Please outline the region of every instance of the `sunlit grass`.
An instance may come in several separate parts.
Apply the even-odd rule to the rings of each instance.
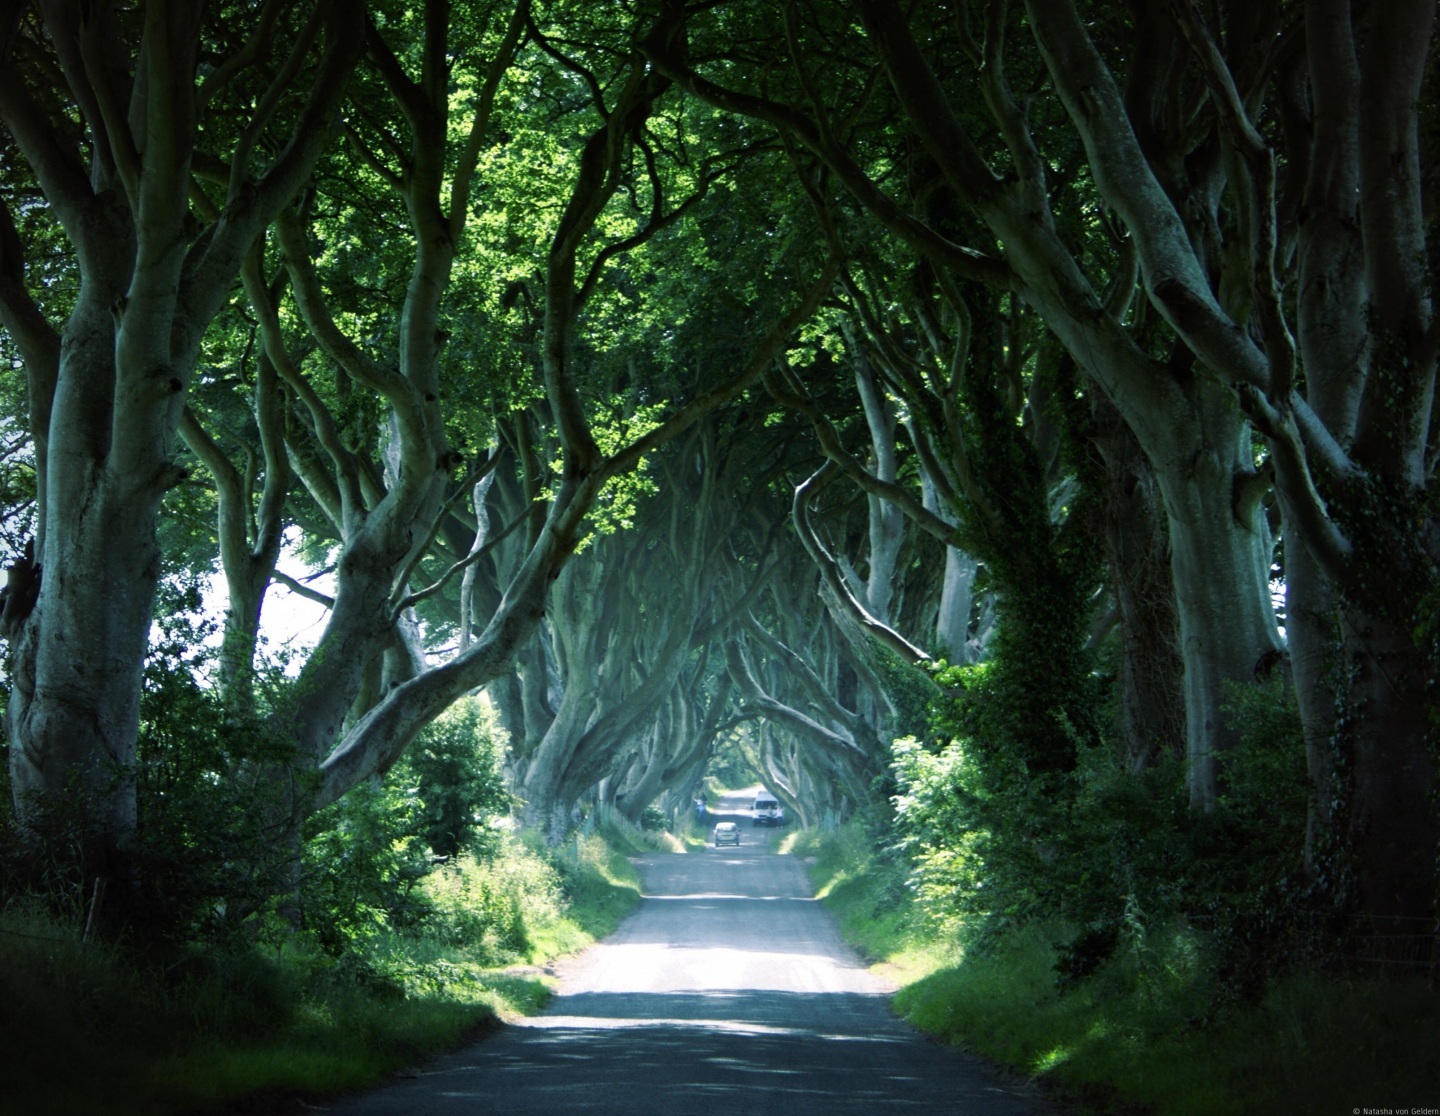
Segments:
[[[805,858],[816,894],[836,916],[847,939],[869,957],[880,974],[896,984],[909,984],[959,959],[959,946],[920,933],[914,910],[903,893],[903,880],[875,867],[876,850],[864,830],[858,827],[846,827],[829,834],[816,830],[799,830],[784,834],[777,851]]]
[[[1203,967],[1180,963],[1139,970],[1133,959],[1119,957],[1090,980],[1063,994],[1055,988],[1053,941],[1063,938],[1062,926],[1019,932],[983,955],[971,956],[903,989],[895,1003],[918,1027],[1088,1098],[1112,1097],[1145,1105],[1161,1116],[1270,1111],[1329,1112],[1342,1097],[1345,1110],[1396,1091],[1435,1096],[1440,1083],[1433,1052],[1440,1044],[1440,1000],[1422,985],[1298,976],[1277,982],[1262,1003],[1218,1009],[1217,991]],[[1194,952],[1193,934],[1181,926],[1157,947],[1182,958]]]
[[[713,822],[708,817],[702,821],[691,811],[686,811],[679,817],[673,837],[679,846],[672,851],[687,852],[702,848],[709,844]]]
[[[555,853],[555,860],[564,877],[567,906],[547,918],[537,920],[529,929],[531,942],[530,961],[537,962],[577,951],[612,933],[641,900],[641,882],[629,855],[653,849],[637,829],[628,829],[576,835]]]

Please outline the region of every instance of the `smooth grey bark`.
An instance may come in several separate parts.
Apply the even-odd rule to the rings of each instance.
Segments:
[[[897,563],[904,539],[904,517],[900,508],[872,493],[867,495],[869,511],[867,571],[864,584],[866,609],[882,623],[891,622],[891,601],[896,581]],[[896,452],[897,418],[878,388],[874,374],[862,353],[856,353],[855,380],[869,432],[874,475],[882,483],[893,484],[897,482],[898,464]]]
[[[936,636],[949,662],[963,665],[977,661],[984,648],[978,632],[975,642],[970,639],[971,614],[974,608],[974,587],[979,568],[977,561],[956,547],[946,546],[940,601],[937,607]]]
[[[689,789],[698,784],[711,750],[720,718],[728,703],[728,687],[722,683],[707,703],[696,692],[705,683],[708,673],[703,658],[688,680],[683,680],[670,691],[663,709],[645,737],[638,774],[633,774],[625,789],[625,816],[633,823],[638,823],[645,808],[660,798],[664,799],[663,808],[673,817],[687,809],[690,801]]]
[[[684,727],[670,733],[656,730],[659,719],[687,725],[683,696],[704,672],[703,647],[718,636],[712,616],[717,585],[729,567],[724,552],[740,511],[728,486],[739,479],[735,458],[723,454],[714,425],[706,422],[652,464],[661,493],[638,507],[634,529],[593,540],[557,580],[547,626],[554,639],[564,696],[541,744],[516,765],[524,769],[517,785],[531,815],[544,825],[567,818],[572,804],[602,779],[626,794],[623,813],[635,820],[662,787],[697,765],[710,736]],[[619,778],[618,764],[630,765],[629,781]]]
[[[982,659],[989,633],[983,620],[971,637],[972,614],[975,610],[976,601],[974,588],[981,565],[975,558],[947,541],[939,600],[936,607],[935,637],[947,661],[953,664],[970,664]],[[905,424],[908,436],[920,462],[921,506],[954,530],[955,523],[942,504],[936,483],[930,472],[929,460],[923,453],[923,434],[912,417]]]
[[[1187,782],[1192,808],[1212,810],[1219,790],[1219,756],[1233,744],[1238,732],[1224,716],[1225,683],[1252,681],[1258,664],[1280,647],[1273,616],[1254,608],[1237,607],[1237,599],[1269,603],[1268,578],[1270,543],[1262,509],[1257,505],[1243,521],[1238,516],[1231,490],[1249,452],[1249,428],[1238,422],[1231,456],[1196,462],[1203,473],[1194,484],[1177,483],[1162,472],[1159,485],[1169,514],[1172,565],[1186,701]],[[1214,530],[1223,517],[1229,518],[1224,530]]]
[[[801,323],[811,315],[833,283],[835,270],[830,262],[792,308],[777,321],[734,376],[677,408],[660,426],[609,456],[597,457],[592,438],[569,456],[538,538],[508,586],[499,608],[468,650],[393,690],[343,738],[321,767],[320,805],[333,800],[360,778],[390,762],[416,730],[462,693],[492,681],[510,668],[517,650],[533,637],[544,614],[549,587],[579,541],[585,518],[607,480],[635,467],[640,458],[679,436],[710,411],[731,401],[759,379]],[[570,375],[552,367],[546,371],[553,409],[571,413],[568,420],[557,425],[564,445],[583,428],[584,416]]]
[[[598,122],[582,144],[572,189],[556,224],[546,257],[540,347],[548,445],[534,449],[535,461],[562,461],[547,503],[536,507],[527,552],[511,574],[494,612],[465,651],[390,690],[370,712],[342,734],[336,715],[328,673],[347,670],[345,661],[373,646],[381,620],[380,567],[365,569],[367,547],[348,547],[340,571],[342,586],[353,568],[357,599],[346,616],[347,599],[342,587],[325,639],[336,641],[335,653],[316,657],[302,679],[319,770],[314,806],[330,803],[356,782],[391,764],[417,730],[459,695],[504,674],[539,628],[551,585],[584,536],[586,519],[607,482],[637,467],[643,457],[682,434],[712,409],[734,400],[762,374],[833,283],[833,263],[778,318],[744,365],[723,381],[670,408],[660,426],[611,453],[602,453],[591,430],[579,382],[578,316],[608,262],[676,221],[702,195],[717,170],[705,177],[687,201],[642,215],[629,235],[607,241],[600,228],[600,216],[629,181],[635,144],[670,83],[636,55],[618,59],[611,83],[591,87]],[[424,302],[427,317],[405,313],[402,337],[408,338],[418,367],[436,346],[431,295]],[[411,412],[398,408],[402,434],[413,426],[419,446],[432,425],[428,390],[415,391],[423,402]],[[351,373],[376,384],[392,405],[413,389],[402,384],[388,389],[385,372],[358,362]],[[400,540],[408,526],[403,517],[386,522],[372,510],[359,532]],[[445,103],[444,62],[437,54],[428,68],[434,112]],[[410,483],[433,474],[436,458],[421,451],[402,474]],[[382,68],[390,84],[406,90],[398,63],[381,55]],[[436,177],[444,171],[439,158],[425,143],[416,143],[415,159],[430,160]],[[440,237],[438,243],[420,238],[421,252],[450,252],[455,237]],[[435,276],[418,269],[412,291],[434,286]],[[463,221],[464,199],[453,200],[452,222]],[[423,226],[425,208],[412,205],[412,219]],[[665,196],[660,184],[651,182],[656,199]]]
[[[285,530],[284,506],[293,476],[285,446],[283,402],[279,375],[264,348],[257,357],[252,406],[259,446],[244,450],[250,459],[243,468],[237,465],[189,407],[182,416],[179,432],[192,452],[202,461],[214,480],[218,506],[217,530],[221,564],[227,587],[227,600],[219,662],[221,690],[236,707],[248,709],[252,704],[255,660],[264,598],[275,572]],[[258,255],[252,252],[244,266],[252,290],[258,282]],[[263,473],[259,494],[254,493],[257,472]]]
[[[1322,572],[1302,542],[1286,539],[1285,551],[1286,611],[1287,648],[1304,735],[1310,803],[1308,808],[1305,847],[1306,870],[1314,879],[1322,872],[1320,861],[1330,846],[1335,826],[1344,820],[1336,817],[1336,805],[1342,800],[1343,790],[1336,782],[1336,753],[1335,724],[1344,687],[1338,605]]]
[[[61,336],[48,412],[39,423],[45,455],[38,465],[45,514],[36,559],[45,572],[33,610],[11,637],[12,690],[8,710],[12,787],[21,822],[78,792],[102,845],[113,853],[128,845],[136,822],[133,779],[141,673],[160,565],[155,533],[161,498],[182,477],[170,457],[202,335],[223,304],[244,257],[268,220],[299,191],[329,137],[334,112],[359,53],[360,34],[339,3],[316,3],[296,42],[280,45],[262,22],[250,43],[202,82],[195,71],[206,12],[200,6],[148,4],[133,55],[112,5],[75,6],[43,4],[37,17],[46,41],[28,44],[53,68],[57,104],[78,114],[87,132],[88,153],[65,146],[75,129],[52,122],[12,58],[0,67],[0,117],[34,173],[75,255],[81,288]],[[285,133],[267,135],[275,106],[262,98],[232,150],[204,153],[225,169],[221,202],[190,205],[200,115],[239,71],[267,58],[280,64],[283,84],[308,88],[300,113]],[[51,370],[36,364],[32,398],[43,403]],[[300,70],[308,51],[323,38],[319,63],[306,78]],[[256,148],[262,135],[278,154],[262,166]]]
[[[1311,111],[1281,99],[1285,132],[1275,148],[1255,125],[1262,104],[1241,96],[1238,66],[1251,60],[1237,42],[1235,62],[1225,57],[1193,5],[1176,5],[1174,17],[1206,82],[1222,131],[1238,156],[1228,171],[1249,282],[1248,299],[1216,301],[1194,257],[1173,233],[1173,209],[1146,186],[1145,170],[1098,56],[1069,0],[1031,0],[1027,7],[1058,86],[1082,134],[1098,182],[1134,235],[1151,301],[1213,376],[1232,384],[1267,440],[1288,534],[1303,543],[1344,602],[1340,652],[1347,666],[1348,733],[1334,743],[1354,753],[1334,837],[1359,874],[1362,905],[1371,914],[1428,917],[1434,912],[1437,826],[1428,791],[1435,764],[1420,713],[1427,705],[1422,679],[1435,674],[1435,649],[1412,623],[1434,580],[1433,514],[1422,511],[1432,479],[1436,355],[1434,313],[1427,272],[1418,108],[1435,22],[1434,4],[1406,2],[1379,7],[1360,48],[1356,14],[1348,3],[1316,3],[1305,11],[1306,70]],[[1290,259],[1287,235],[1299,246],[1299,311],[1289,317],[1278,272]],[[1329,720],[1313,704],[1307,732],[1328,732]],[[1295,388],[1303,367],[1304,395]]]
[[[571,759],[584,736],[607,705],[601,695],[624,694],[632,660],[628,632],[617,631],[623,554],[620,539],[595,540],[580,559],[571,561],[559,575],[551,592],[547,626],[552,635],[562,695],[553,717],[533,750],[516,764],[524,769],[514,789],[523,801],[525,818],[539,830],[559,838],[568,827],[568,815],[574,800],[561,801],[561,785]]]
[[[866,667],[870,635],[841,632],[850,608],[835,601],[825,605],[813,558],[795,553],[783,575],[769,577],[760,600],[726,642],[726,666],[741,716],[752,723],[759,746],[754,762],[761,780],[793,791],[807,770],[816,785],[833,785],[851,797],[862,796],[871,780],[884,769],[888,736],[883,711],[887,700],[877,678]],[[871,697],[852,710],[839,700],[837,681],[844,665],[857,669],[856,678]]]
[[[533,509],[543,509],[535,482],[540,474],[536,457],[529,449],[527,415],[501,426],[507,449],[491,492],[499,515],[507,521],[526,521],[524,530],[500,541],[486,565],[484,578],[476,583],[484,591],[483,608],[472,617],[471,625],[482,624],[503,599],[503,590],[539,533]],[[553,640],[543,624],[534,638],[518,649],[514,671],[492,681],[488,686],[510,734],[514,759],[521,765],[539,743],[554,716],[563,692],[554,662]],[[510,782],[515,785],[519,779],[518,770]]]
[[[1434,452],[1436,332],[1421,159],[1427,152],[1418,112],[1434,39],[1434,5],[1401,2],[1378,9],[1362,37],[1358,13],[1343,1],[1312,4],[1305,27],[1311,138],[1301,196],[1306,218],[1298,232],[1297,350],[1307,376],[1298,439],[1289,416],[1266,413],[1277,441],[1277,487],[1286,515],[1286,532],[1308,552],[1295,562],[1287,555],[1287,576],[1298,612],[1294,657],[1297,685],[1311,684],[1302,705],[1312,786],[1308,865],[1330,887],[1340,886],[1336,873],[1356,864],[1363,906],[1371,914],[1433,917],[1436,898],[1435,850],[1440,842],[1433,796],[1435,774],[1433,680],[1439,670],[1435,637],[1413,622],[1435,588]],[[1338,637],[1322,652],[1326,632]]]

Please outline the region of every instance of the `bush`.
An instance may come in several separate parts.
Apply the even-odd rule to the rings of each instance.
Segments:
[[[897,834],[914,870],[913,885],[925,917],[936,930],[981,946],[986,938],[1038,920],[1060,920],[1074,928],[1058,962],[1067,980],[1081,980],[1100,966],[1133,928],[1186,920],[1212,931],[1218,968],[1232,994],[1257,996],[1268,976],[1294,957],[1290,913],[1302,891],[1301,873],[1307,795],[1303,745],[1293,696],[1279,678],[1266,686],[1234,687],[1228,709],[1239,733],[1238,746],[1223,759],[1224,793],[1212,814],[1189,811],[1180,761],[1164,762],[1136,776],[1123,768],[1115,749],[1104,744],[1077,748],[1078,767],[1071,776],[1028,776],[1015,760],[963,734],[941,743],[902,739],[893,746]],[[958,671],[967,705],[992,699],[986,667]],[[987,714],[940,709],[936,728],[983,728]]]
[[[422,805],[416,794],[393,779],[368,781],[307,821],[299,902],[300,923],[327,951],[336,956],[368,938],[389,930],[414,926],[427,915],[423,898],[413,895],[416,885],[431,869],[431,854],[422,839]]]
[[[264,1112],[293,1104],[293,1099],[375,1084],[408,1062],[452,1046],[504,1013],[534,1012],[544,1003],[547,988],[534,974],[497,972],[495,965],[543,961],[607,933],[638,898],[638,883],[627,860],[594,834],[556,854],[514,835],[502,835],[486,858],[469,852],[413,884],[412,900],[426,915],[401,932],[388,925],[322,945],[313,934],[291,931],[275,949],[224,948],[214,939],[195,944],[157,964],[102,941],[81,942],[81,921],[56,917],[41,902],[9,900],[0,917],[0,1021],[10,1044],[0,1067],[0,1110],[44,1115],[83,1112],[116,1116],[152,1116],[232,1109],[238,1101]]]
[[[182,952],[187,944],[202,941],[231,945],[257,931],[250,917],[268,907],[293,876],[294,848],[277,837],[275,783],[256,776],[280,754],[259,713],[228,708],[209,678],[211,650],[205,646],[214,624],[196,617],[200,597],[194,587],[165,586],[156,631],[143,671],[135,768],[112,775],[136,781],[136,842],[124,866],[113,863],[113,851],[91,830],[92,802],[82,791],[32,807],[23,835],[8,814],[0,831],[0,894],[30,896],[59,918],[84,922],[96,913],[94,929],[162,954]]]
[[[501,769],[509,739],[493,706],[475,696],[469,696],[452,705],[424,730],[396,766],[393,778],[402,785],[413,785],[420,802],[421,837],[437,857],[455,857],[468,847],[482,854],[488,851],[495,832],[488,824],[491,818],[506,814],[514,802],[505,787]]]
[[[535,934],[556,924],[569,908],[558,869],[516,837],[505,836],[486,859],[467,853],[424,878],[419,888],[429,907],[427,928],[444,942],[465,946],[494,966],[529,958],[533,951]]]
[[[847,939],[873,959],[885,961],[892,969],[914,976],[934,969],[953,953],[952,941],[932,933],[922,907],[916,900],[909,863],[899,849],[885,843],[889,830],[885,819],[877,814],[864,814],[831,831],[805,830],[792,832],[781,841],[782,851],[805,856],[818,898],[835,914]]]
[[[47,809],[22,833],[7,819],[0,835],[0,1016],[10,1047],[0,1066],[0,1110],[32,1113],[163,1114],[228,1108],[238,1101],[269,1111],[287,1098],[373,1084],[403,1065],[493,1023],[496,1012],[536,1011],[548,993],[535,974],[497,972],[495,966],[542,961],[608,933],[639,896],[629,862],[593,834],[557,853],[505,830],[497,816],[509,806],[499,775],[505,737],[488,705],[471,699],[445,715],[385,777],[371,780],[295,829],[285,753],[265,734],[265,719],[292,696],[282,680],[257,686],[253,713],[227,707],[208,680],[204,625],[186,611],[199,600],[191,594],[166,603],[162,633],[147,663],[137,769],[140,850],[133,889],[100,890],[83,796]],[[85,933],[96,905],[113,915],[106,935]]]
[[[847,937],[879,960],[905,985],[895,999],[897,1010],[920,1028],[1060,1090],[1090,1111],[1146,1112],[1159,1116],[1203,1116],[1233,1113],[1349,1111],[1382,1095],[1430,1096],[1440,1089],[1440,1068],[1430,1053],[1440,1040],[1440,997],[1419,982],[1348,980],[1307,973],[1272,974],[1262,996],[1246,1001],[1227,995],[1215,937],[1182,918],[1163,921],[1131,907],[1109,941],[1076,948],[1085,938],[1083,927],[1057,919],[991,932],[976,948],[962,949],[930,919],[903,916],[911,891],[893,889],[894,872],[868,832],[856,825],[833,835],[811,832],[791,841],[794,852],[807,854],[825,903],[837,912]],[[1061,972],[1067,952],[1077,958],[1091,948],[1084,978],[1065,980]]]
[[[302,922],[331,953],[339,954],[350,942],[432,922],[456,942],[470,931],[493,948],[523,955],[527,948],[521,917],[509,905],[524,885],[495,881],[476,871],[478,863],[503,876],[519,862],[515,850],[502,850],[503,834],[492,824],[511,803],[500,776],[506,738],[493,710],[478,698],[466,698],[440,716],[383,778],[371,780],[307,821],[303,880],[300,892]],[[435,899],[455,892],[482,906],[461,931],[454,924],[459,917],[452,902],[449,914],[434,910]],[[416,886],[447,860],[457,867],[460,886]]]

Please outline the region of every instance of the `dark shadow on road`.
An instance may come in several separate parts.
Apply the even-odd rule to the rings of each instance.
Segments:
[[[1034,1093],[996,1076],[969,1068],[961,1076],[955,1052],[920,1042],[890,1019],[882,997],[844,994],[709,992],[656,994],[588,993],[557,998],[549,1015],[526,1022],[484,1048],[483,1060],[473,1055],[434,1065],[425,1074],[427,1104],[413,1111],[442,1115],[486,1111],[479,1104],[501,1099],[506,1114],[659,1112],[670,1113],[769,1112],[789,1116],[899,1112],[966,1114],[977,1116],[1033,1116]]]

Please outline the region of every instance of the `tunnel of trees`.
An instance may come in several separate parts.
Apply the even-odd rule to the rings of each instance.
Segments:
[[[40,2],[0,7],[0,332],[3,445],[7,884],[21,886],[29,863],[77,857],[117,926],[143,918],[249,917],[284,903],[303,867],[310,820],[402,764],[443,784],[436,729],[492,717],[509,738],[504,787],[471,787],[559,842],[581,816],[683,812],[721,754],[812,826],[882,809],[930,902],[966,917],[1019,919],[1061,910],[1104,940],[1132,904],[1230,925],[1409,928],[1436,918],[1440,609],[1435,469],[1437,95],[1432,0],[1092,3],[1087,0],[628,0]],[[297,594],[327,609],[314,647],[286,652],[270,639]],[[187,892],[171,879],[187,848],[226,867]],[[465,833],[436,821],[431,848],[452,853]]]

